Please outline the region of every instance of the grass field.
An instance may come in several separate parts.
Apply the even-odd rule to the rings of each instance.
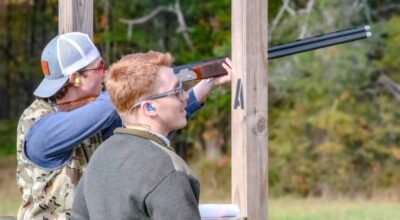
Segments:
[[[300,198],[287,197],[283,198],[273,198],[269,200],[269,220],[400,220],[400,201],[393,199],[355,199],[353,200],[345,198],[335,199],[331,200],[314,198],[306,199]],[[14,158],[9,158],[0,160],[0,216],[15,216],[19,203],[19,193],[16,186],[15,177],[15,169],[16,163]],[[201,203],[225,203],[229,202],[229,192],[221,192],[221,185],[214,183],[210,184],[206,182],[202,186],[202,192]]]
[[[271,199],[269,202],[269,220],[396,220],[400,219],[400,203],[385,201],[354,201],[343,199],[331,201],[316,199],[302,199],[284,198],[282,199]],[[0,198],[0,216],[11,215],[15,215],[18,205],[17,200],[4,200],[4,198]]]
[[[395,201],[387,200],[363,200],[337,199],[333,200],[313,199],[284,198],[282,199],[273,199],[269,201],[269,220],[349,220],[396,220],[400,219],[400,203]]]

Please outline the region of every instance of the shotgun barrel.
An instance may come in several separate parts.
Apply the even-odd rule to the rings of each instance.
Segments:
[[[290,55],[304,52],[317,49],[326,47],[345,43],[358,40],[367,38],[371,36],[371,32],[365,31],[363,32],[357,32],[350,34],[324,39],[318,41],[314,41],[309,43],[299,43],[295,46],[291,46],[289,47],[287,46],[281,49],[275,50],[272,46],[273,51],[268,50],[268,59],[274,59]]]
[[[371,28],[367,25],[363,25],[365,26],[358,26],[351,28],[343,30],[333,32],[314,36],[309,37],[301,39],[291,42],[278,45],[272,46],[268,49],[268,53],[293,47],[299,46],[316,42],[323,41],[327,40],[344,36],[351,35],[359,33],[364,33],[368,32]]]
[[[295,41],[283,44],[272,46],[268,49],[268,59],[270,60],[282,57],[317,49],[349,42],[367,38],[371,36],[370,27],[366,25],[343,30],[300,39]],[[224,62],[225,58],[218,58],[207,61],[201,61],[189,64],[181,65],[173,67],[175,73],[181,81],[186,81],[198,79],[202,79],[219,76],[228,74],[220,65]]]

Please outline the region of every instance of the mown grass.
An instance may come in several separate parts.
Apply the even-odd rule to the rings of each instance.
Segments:
[[[282,198],[269,198],[269,220],[363,220],[396,220],[400,219],[400,203],[394,199],[350,199],[346,198],[326,199],[311,198],[307,199],[294,197],[286,197]],[[224,172],[221,167],[213,169],[210,163],[202,164],[195,164],[195,168],[207,168],[202,171],[197,173],[201,175],[202,182],[201,203],[230,203],[230,180],[223,182],[220,178]],[[14,157],[8,157],[0,160],[0,169],[2,174],[0,177],[0,216],[15,216],[18,208],[20,195],[17,189],[15,179],[15,169],[16,163]],[[216,177],[214,179],[207,178],[208,175]],[[203,179],[209,179],[207,182]]]
[[[345,198],[329,200],[325,199],[316,199],[285,198],[281,199],[269,199],[269,220],[315,220],[319,219],[330,220],[396,220],[400,219],[400,204],[396,201],[388,199],[383,200],[372,199],[368,200],[356,199],[347,199]]]
[[[326,199],[316,198],[310,198],[288,197],[280,198],[270,198],[268,203],[269,207],[269,220],[400,220],[400,204],[396,198],[391,198],[387,197],[370,199],[360,198],[355,199],[345,198]],[[204,160],[193,161],[190,165],[198,176],[201,182],[201,190],[200,203],[230,203],[230,172],[229,161],[218,161],[214,162],[202,159]]]
[[[396,220],[400,219],[400,204],[393,201],[364,201],[360,200],[354,201],[346,199],[329,200],[313,199],[287,198],[281,199],[269,199],[269,220],[351,220]],[[12,200],[0,198],[0,216],[15,216],[18,208],[18,199]]]
[[[1,216],[15,216],[17,215],[17,211],[19,206],[19,201],[17,200],[12,200],[14,201],[9,200],[4,202],[2,197],[0,203],[0,218],[1,220]]]
[[[346,198],[332,199],[324,199],[312,198],[308,199],[289,197],[283,198],[269,198],[269,220],[375,220],[396,220],[400,219],[400,204],[397,200],[389,198],[381,199],[350,199]],[[12,121],[1,121],[0,126],[0,163],[0,216],[15,216],[17,212],[19,204],[20,196],[16,185],[15,174],[16,163],[15,158],[15,139],[16,123]],[[200,203],[230,203],[230,171],[229,160],[223,158],[216,162],[205,160],[192,161],[190,165],[198,176],[202,185]]]

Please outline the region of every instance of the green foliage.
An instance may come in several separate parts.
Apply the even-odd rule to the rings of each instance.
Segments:
[[[378,29],[378,34],[382,34],[385,40],[384,42],[376,42],[379,43],[375,48],[376,53],[380,54],[380,57],[376,57],[373,63],[375,68],[379,71],[386,73],[394,79],[400,80],[399,74],[398,74],[400,70],[398,62],[400,51],[400,32],[397,27],[400,25],[400,17],[396,17],[391,17],[391,19],[384,23],[383,22],[379,24],[380,29]]]
[[[191,167],[196,173],[201,183],[202,190],[200,196],[200,203],[226,203],[230,201],[231,187],[231,182],[226,180],[229,180],[231,169],[229,161],[229,157],[221,157],[219,161],[215,161],[204,158],[197,160],[191,160]]]
[[[217,146],[220,148],[220,152],[226,155],[230,155],[230,125],[230,108],[229,108],[231,101],[231,95],[230,90],[224,87],[214,89],[207,99],[205,105],[201,111],[197,112],[193,118],[189,121],[187,125],[182,131],[181,135],[176,138],[180,141],[184,141],[188,150],[194,152],[189,152],[190,159],[198,159],[205,156],[206,146],[205,146],[207,142],[217,142]]]
[[[177,32],[179,25],[175,14],[164,11],[160,13],[150,21],[146,23],[134,25],[131,38],[128,40],[128,26],[120,22],[120,18],[131,19],[139,18],[147,15],[158,6],[170,7],[174,6],[174,1],[167,0],[161,1],[134,1],[123,0],[119,1],[111,1],[109,20],[109,29],[102,28],[100,24],[94,26],[97,30],[95,34],[99,36],[98,42],[103,52],[105,57],[111,57],[111,63],[125,54],[135,52],[143,52],[148,50],[169,51],[176,59],[177,64],[193,62],[213,58],[219,56],[225,56],[229,55],[230,47],[230,0],[216,1],[181,1],[180,4],[188,29],[187,31],[194,48],[193,52],[185,42],[182,33]],[[96,14],[96,20],[100,21],[105,14],[102,5],[98,4],[98,11]],[[114,49],[106,52],[104,42],[111,42]]]
[[[377,80],[382,72],[400,83],[398,60],[400,56],[400,17],[391,11],[385,13],[385,4],[396,3],[392,0],[379,1],[375,0],[362,1],[369,7],[358,7],[347,0],[316,0],[310,13],[304,11],[308,1],[292,0],[289,6],[297,13],[291,14],[286,12],[271,34],[270,45],[291,41],[303,37],[339,30],[371,21],[373,38],[274,60],[269,63],[269,94],[268,101],[269,117],[269,193],[278,195],[290,193],[306,196],[336,193],[354,195],[361,192],[372,196],[380,187],[396,187],[400,182],[399,162],[400,158],[400,114],[397,110],[400,104]],[[176,65],[229,55],[231,50],[231,20],[231,0],[209,1],[199,1],[193,0],[179,1],[188,28],[187,32],[193,45],[193,50],[185,43],[182,33],[177,32],[178,24],[175,14],[163,12],[147,23],[134,26],[132,36],[128,39],[128,26],[120,22],[121,18],[133,19],[145,16],[158,6],[172,6],[175,1],[167,0],[137,1],[119,0],[110,2],[109,12],[105,10],[105,1],[95,2],[94,19],[94,41],[100,48],[104,57],[111,63],[128,53],[151,50],[168,51],[176,58]],[[15,120],[32,99],[31,93],[42,77],[39,64],[40,53],[46,42],[57,33],[58,1],[52,0],[0,8],[0,77],[0,96],[8,98],[0,109],[0,118],[12,119],[0,123],[0,154],[15,154]],[[199,159],[208,154],[210,146],[218,149],[222,158],[230,154],[230,126],[231,96],[229,87],[214,88],[203,108],[173,140],[187,146],[187,158],[197,162],[200,170],[212,167],[210,160],[202,163]],[[281,0],[268,1],[270,23],[276,17],[282,4]]]
[[[327,48],[271,62],[269,71],[270,75],[269,125],[270,129],[269,137],[270,191],[277,194],[286,193],[294,193],[306,196],[311,195],[323,196],[338,193],[352,196],[361,192],[369,196],[373,195],[378,187],[394,187],[400,182],[399,169],[395,167],[399,162],[399,118],[396,110],[400,104],[377,82],[377,72],[385,72],[397,80],[397,58],[400,54],[398,47],[398,18],[394,17],[387,21],[378,22],[373,28],[375,39],[356,42],[349,44]],[[324,21],[326,14],[336,14],[336,18],[343,16],[347,13],[342,1],[333,2],[321,1],[315,4],[316,9],[309,17],[311,23]],[[287,19],[283,28],[276,33],[288,36],[286,31],[298,24],[299,18]],[[340,27],[364,19],[350,16],[348,20],[338,19],[342,23],[334,25]],[[332,25],[332,23],[315,25],[315,30]],[[382,39],[383,33],[387,33],[387,39]],[[373,51],[384,55],[378,57]],[[339,8],[344,10],[333,10]]]
[[[54,36],[57,32],[57,14],[58,10],[54,11],[57,7],[57,1],[48,1],[47,4],[42,1],[38,1],[37,5],[31,4],[17,4],[1,5],[0,10],[0,90],[2,96],[2,105],[0,108],[0,119],[10,119],[15,120],[26,106],[32,99],[33,84],[37,82],[42,76],[40,69],[40,57],[41,51],[51,36]]]
[[[0,120],[0,144],[1,142],[0,151],[0,157],[3,157],[9,155],[14,155],[16,152],[16,145],[15,147],[16,141],[15,142],[16,136],[16,131],[17,125],[16,121],[10,120],[11,121]]]

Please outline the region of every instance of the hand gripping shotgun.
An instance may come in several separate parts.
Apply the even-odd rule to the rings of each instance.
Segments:
[[[372,35],[369,26],[358,26],[352,28],[320,35],[305,38],[283,44],[272,46],[268,49],[268,60],[270,60],[282,57],[317,49],[363,39],[368,38]],[[202,61],[173,67],[175,73],[181,81],[186,81],[203,79],[225,75],[227,74],[226,70],[221,66],[226,57],[207,61]]]

